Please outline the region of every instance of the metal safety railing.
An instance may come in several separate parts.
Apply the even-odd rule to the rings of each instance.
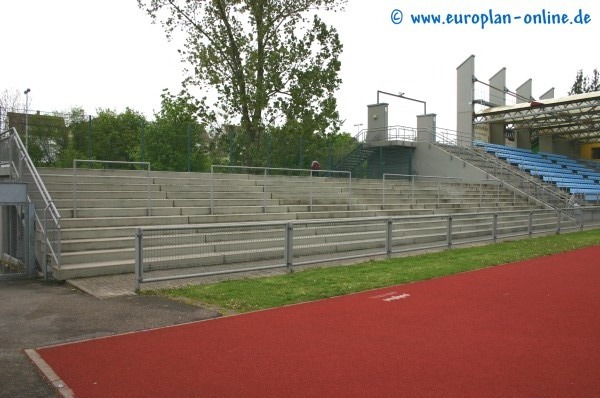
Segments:
[[[412,175],[405,174],[383,173],[382,180],[382,209],[385,209],[386,201],[386,190],[393,189],[386,185],[386,181],[401,179],[408,180],[410,181],[410,197],[411,203],[415,204],[415,193],[417,190],[415,186],[415,181],[419,179],[428,180],[437,182],[436,186],[437,188],[436,205],[440,204],[441,193],[442,185],[453,182],[459,182],[463,179],[456,177],[426,176],[410,174]],[[422,189],[422,187],[418,187],[418,191]]]
[[[25,182],[28,187],[28,198],[35,206],[35,222],[36,228],[40,234],[42,242],[41,249],[41,257],[37,259],[40,264],[45,278],[51,274],[49,267],[52,263],[59,268],[61,264],[61,217],[32,161],[15,128],[12,128],[0,134],[0,159],[10,166],[10,180],[17,182]]]
[[[514,190],[527,197],[534,202],[555,208],[562,208],[568,205],[568,197],[541,183],[530,178],[526,178],[520,173],[510,168],[505,162],[489,157],[470,146],[466,145],[450,145],[444,148],[432,142],[432,147],[440,151],[440,153],[446,153],[452,155],[477,167],[494,179],[500,181],[504,187]],[[473,163],[474,158],[481,162],[481,166],[478,166]]]
[[[566,214],[566,210],[554,209],[385,217],[373,217],[325,220],[306,220],[194,225],[187,226],[138,228],[135,237],[135,287],[138,291],[142,283],[163,282],[184,279],[228,275],[247,272],[281,269],[292,271],[294,267],[363,258],[384,256],[421,250],[446,249],[459,245],[481,242],[489,242],[521,236],[556,234],[569,230],[581,230],[585,225],[591,227],[600,225],[600,207],[593,208],[582,208],[575,216]]]
[[[418,129],[411,127],[396,125],[395,126],[391,126],[380,128],[363,129],[356,134],[354,138],[357,142],[361,143],[367,141],[367,137],[369,142],[390,141],[404,141],[411,142],[416,141]]]
[[[347,181],[344,185],[347,189],[347,194],[348,206],[352,206],[352,175],[350,171],[301,169],[240,166],[211,165],[210,192],[210,208],[211,214],[215,214],[216,202],[216,179],[218,175],[224,173],[217,173],[216,170],[222,170],[230,172],[235,171],[241,172],[246,171],[258,176],[263,188],[263,212],[266,213],[269,207],[269,199],[272,194],[270,180],[280,175],[291,175],[309,177],[308,183],[308,187],[299,185],[295,187],[297,195],[296,198],[303,198],[307,199],[310,211],[313,211],[314,200],[316,195],[316,190],[320,187],[331,192],[335,191],[342,194],[340,187],[333,184],[328,184],[324,186],[320,184],[321,178],[326,176],[336,178],[342,178],[346,177]]]
[[[151,166],[149,162],[121,161],[88,160],[76,159],[73,162],[73,173],[72,187],[73,189],[72,198],[73,218],[77,218],[77,192],[78,178],[77,165],[78,163],[97,164],[109,164],[134,165],[146,166],[147,170],[147,215],[151,216],[152,212],[151,191],[152,180],[151,175]]]

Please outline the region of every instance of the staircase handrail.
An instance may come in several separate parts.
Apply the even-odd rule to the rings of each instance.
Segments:
[[[462,151],[478,157],[489,163],[491,163],[498,167],[502,171],[517,177],[523,182],[533,185],[536,189],[540,189],[544,193],[554,198],[560,203],[567,204],[567,200],[538,182],[525,179],[523,176],[502,164],[502,162],[488,158],[472,148],[465,145],[454,145]],[[554,206],[546,201],[541,201],[535,196],[525,191],[519,187],[517,187],[500,179],[496,176],[487,172],[485,172],[505,184],[523,193],[527,196],[554,208],[558,208],[561,206]],[[441,150],[447,152],[443,148],[438,146],[436,141],[431,143],[436,146]]]
[[[386,132],[385,138],[381,138],[381,140],[400,139],[407,141],[412,141],[416,140],[417,129],[413,127],[404,126],[400,125],[396,125],[380,128],[362,129],[353,137],[358,143],[362,143],[366,142],[366,135],[369,133]],[[401,130],[404,134],[400,134]]]
[[[60,268],[61,258],[60,223],[61,217],[43,181],[31,159],[16,130],[17,129],[13,127],[8,130],[4,131],[0,134],[0,141],[11,140],[15,143],[18,154],[18,164],[16,164],[11,151],[9,160],[11,168],[11,174],[14,170],[17,182],[24,182],[22,166],[25,166],[30,174],[34,184],[41,197],[44,209],[37,207],[35,213],[35,220],[44,239],[44,249],[43,266],[47,267],[47,250],[49,249],[56,265]],[[55,239],[51,239],[49,233],[48,221],[52,222],[56,232]],[[36,203],[31,198],[28,190],[28,199],[30,203]],[[48,276],[47,269],[44,269],[44,277]],[[38,213],[39,210],[43,211],[43,218]]]
[[[417,133],[417,128],[397,125],[380,128],[362,129],[353,137],[357,145],[332,168],[336,169],[348,159],[356,152],[363,147],[366,142],[366,135],[369,133],[386,132],[385,137],[373,141],[403,140],[404,141],[416,141]],[[401,130],[405,134],[398,134]],[[406,134],[407,130],[411,134]]]

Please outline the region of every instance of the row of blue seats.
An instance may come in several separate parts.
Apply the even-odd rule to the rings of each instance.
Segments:
[[[531,157],[537,159],[541,159],[555,163],[558,163],[562,165],[571,164],[575,164],[579,165],[578,161],[570,158],[566,155],[543,152],[535,153],[528,149],[509,147],[504,145],[487,143],[479,141],[474,141],[474,145],[482,147],[488,152],[495,153],[505,153],[504,157],[511,154],[518,156]]]
[[[492,149],[488,148],[485,150],[489,153],[494,153],[497,157],[502,158],[511,157],[515,157],[527,159],[539,160],[549,162],[553,161],[549,159],[546,159],[539,155],[531,152],[522,152],[510,150]]]
[[[587,175],[577,173],[587,179],[594,181],[597,183],[600,183],[600,176],[596,175]]]
[[[545,173],[543,172],[554,173],[569,174],[573,174],[573,173],[562,168],[556,165],[541,165],[534,163],[521,163],[516,166],[521,170],[530,172],[534,171],[537,173],[531,175],[537,175]]]
[[[527,157],[522,157],[511,155],[503,157],[498,157],[512,164],[529,163],[529,164],[550,165],[555,165],[555,164],[551,162],[544,159],[535,159]]]
[[[555,162],[567,168],[575,169],[578,170],[582,170],[591,171],[590,169],[585,166],[581,165],[575,160],[574,160],[570,162],[561,161]]]
[[[569,165],[571,164],[567,165],[566,164],[565,168],[573,171],[580,172],[589,172],[593,173],[593,171],[588,168],[584,166],[574,165]]]
[[[567,159],[569,159],[568,156],[560,154],[550,153],[541,151],[537,153],[548,158]]]
[[[482,147],[487,148],[495,148],[501,150],[508,150],[520,152],[527,152],[531,153],[531,151],[526,149],[521,148],[509,147],[505,145],[500,144],[486,143],[488,142],[479,141],[475,140],[477,141],[473,141],[473,145]]]
[[[595,172],[584,166],[578,164],[577,160],[560,161],[555,163],[548,159],[542,158],[537,158],[534,156],[521,156],[504,152],[500,152],[500,156],[497,152],[496,156],[500,158],[504,158],[508,163],[519,166],[520,169],[528,171],[533,169],[538,170],[547,170],[556,171],[560,170],[562,172],[572,174],[576,173],[587,178],[592,177],[598,177],[597,180],[600,181],[600,173]]]
[[[542,174],[538,174],[536,175],[540,177],[545,181],[553,181],[549,179],[553,179],[558,180],[581,181],[589,181],[592,183],[596,183],[592,180],[586,180],[583,176],[575,174],[559,173],[546,172]],[[533,174],[531,175],[535,175],[537,174]]]
[[[516,165],[522,170],[527,171],[532,175],[541,177],[547,182],[555,183],[557,180],[562,183],[565,178],[578,181],[587,186],[600,183],[600,174],[580,164],[577,160],[571,159],[565,155],[542,152],[536,153],[525,149],[508,147],[503,145],[480,142],[475,141],[474,145],[484,148],[486,152],[495,154],[495,156],[506,161],[511,164]]]
[[[595,171],[592,171],[588,169],[586,170],[576,170],[574,171],[578,174],[588,177],[600,177],[600,173]]]
[[[600,187],[592,188],[582,187],[584,188],[578,187],[572,187],[568,189],[571,194],[584,194],[595,195],[599,194],[600,196]]]
[[[555,184],[558,188],[562,189],[567,190],[571,193],[574,193],[571,191],[575,189],[590,190],[598,190],[600,193],[600,189],[597,185],[591,184],[580,184],[569,182],[556,182]]]
[[[575,178],[586,178],[600,183],[600,173],[590,172],[591,171],[586,172],[578,170],[574,170],[569,168],[564,168],[557,164],[542,164],[542,165],[530,162],[522,162],[517,165],[520,170],[527,171],[533,176],[567,176]]]

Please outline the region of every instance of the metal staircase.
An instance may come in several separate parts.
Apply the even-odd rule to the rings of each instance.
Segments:
[[[365,178],[367,175],[367,170],[366,161],[376,152],[376,148],[367,146],[363,143],[359,143],[357,147],[336,165],[334,166],[334,170],[345,171],[350,171],[355,178]]]

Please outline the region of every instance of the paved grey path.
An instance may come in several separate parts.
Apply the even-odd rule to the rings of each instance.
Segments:
[[[133,275],[113,279],[79,280],[94,295],[86,293],[67,283],[46,282],[38,280],[0,280],[0,398],[57,397],[56,392],[44,379],[25,354],[23,350],[69,342],[202,320],[220,316],[215,311],[158,297],[133,294]],[[131,283],[126,279],[131,277]]]

